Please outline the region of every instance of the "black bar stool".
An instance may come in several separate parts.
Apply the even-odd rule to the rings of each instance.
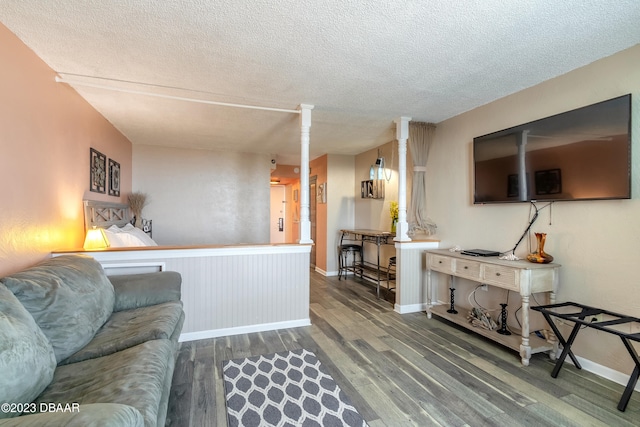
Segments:
[[[350,243],[345,244],[338,245],[339,259],[339,273],[338,271],[339,280],[351,270],[354,274],[357,268],[357,263],[362,261],[362,246],[358,244]]]
[[[390,284],[393,280],[395,285],[396,276],[396,256],[391,256],[389,260],[387,268],[387,290],[394,289],[395,289],[395,286],[390,288]]]

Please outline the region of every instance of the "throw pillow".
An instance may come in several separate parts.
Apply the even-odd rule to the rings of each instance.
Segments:
[[[108,239],[111,247],[132,247],[153,246],[157,246],[157,243],[152,239],[142,230],[130,224],[127,224],[121,228],[114,225],[104,230]]]
[[[135,227],[130,224],[126,225],[128,226],[123,227],[123,232],[128,233],[136,237],[143,242],[145,246],[157,246],[157,243],[146,233],[139,228]]]
[[[117,232],[113,232],[108,229],[104,231],[109,241],[111,248],[130,247],[141,247],[145,246],[144,242],[143,242],[135,236],[127,233]]]

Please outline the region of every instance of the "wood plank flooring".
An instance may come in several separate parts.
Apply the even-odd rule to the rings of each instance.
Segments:
[[[634,393],[625,412],[618,411],[616,407],[624,387],[565,363],[557,379],[550,378],[553,362],[544,354],[534,354],[528,367],[521,366],[519,354],[444,321],[426,318],[424,313],[400,315],[394,312],[390,301],[376,299],[374,287],[351,277],[342,281],[311,272],[310,314],[312,326],[181,343],[170,396],[166,426],[227,426],[221,365],[224,360],[301,348],[307,348],[316,354],[371,427],[400,426],[640,426],[640,395]]]

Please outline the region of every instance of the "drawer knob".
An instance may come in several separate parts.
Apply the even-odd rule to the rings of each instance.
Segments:
[[[468,269],[468,266],[464,266],[464,269]]]
[[[496,275],[497,276],[501,276],[501,273],[497,272]]]
[[[444,262],[440,261],[439,260],[439,264],[442,264]]]

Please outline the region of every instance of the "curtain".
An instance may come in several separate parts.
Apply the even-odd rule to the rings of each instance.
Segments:
[[[413,162],[413,174],[411,198],[408,215],[409,229],[409,234],[412,235],[418,232],[422,232],[427,235],[431,235],[435,234],[437,226],[427,215],[426,196],[426,167],[428,159],[430,147],[432,143],[436,127],[433,123],[413,122],[409,122],[409,138],[408,143]]]

